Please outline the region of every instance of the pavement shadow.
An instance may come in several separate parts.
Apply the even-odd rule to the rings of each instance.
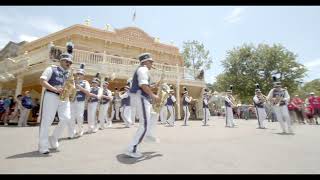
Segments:
[[[274,133],[272,134],[283,135],[296,135],[293,133]]]
[[[129,129],[131,127],[115,127],[113,128],[109,128],[112,129]]]
[[[164,155],[160,154],[153,154],[156,152],[143,152],[143,157],[139,158],[133,158],[128,156],[124,154],[118,154],[117,156],[117,160],[120,162],[124,164],[133,164],[143,161],[151,159],[156,157],[160,157]]]
[[[50,148],[50,153],[48,154],[42,154],[38,152],[40,151],[35,151],[29,152],[18,154],[11,156],[5,158],[7,159],[12,159],[27,158],[45,157],[50,157],[51,155],[49,154],[54,153],[59,152],[59,151],[51,149]]]
[[[59,141],[73,140],[81,138],[79,137],[81,136],[77,136],[73,138],[71,138],[71,139],[67,137],[63,138],[60,138]]]

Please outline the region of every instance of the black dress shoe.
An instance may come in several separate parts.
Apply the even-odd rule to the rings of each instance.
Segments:
[[[44,155],[51,153],[48,151],[46,151],[41,154],[45,154]]]

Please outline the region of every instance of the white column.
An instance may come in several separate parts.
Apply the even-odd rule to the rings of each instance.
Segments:
[[[45,89],[43,86],[42,89],[40,103],[39,116],[37,118],[37,123],[40,123],[41,114],[42,112],[41,113],[42,107],[42,103],[43,105],[42,100],[43,102],[43,97]]]
[[[0,96],[2,93],[3,85],[1,83],[0,86]]]
[[[23,79],[23,75],[18,75],[17,78],[17,82],[15,94],[15,97],[20,94],[22,93]]]
[[[177,119],[181,119],[180,106],[181,102],[180,101],[180,77],[179,66],[180,65],[176,64],[177,68],[177,74],[178,76],[176,84],[176,96],[177,104],[176,102],[177,107],[177,111],[176,116],[177,114]]]

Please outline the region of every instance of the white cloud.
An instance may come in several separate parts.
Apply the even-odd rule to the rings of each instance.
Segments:
[[[304,64],[307,68],[312,69],[316,68],[316,67],[320,66],[320,58],[316,59],[311,61],[309,61]]]
[[[64,29],[65,27],[57,23],[52,19],[48,17],[30,17],[25,23],[33,28],[43,31],[47,33],[51,33]]]
[[[26,35],[25,34],[21,34],[20,36],[19,34],[19,41],[26,41],[30,42],[35,40],[39,38],[38,37]]]
[[[243,15],[244,9],[245,8],[239,7],[235,8],[234,8],[230,14],[224,18],[224,20],[230,23],[235,23],[239,21],[240,21],[241,17],[242,13]]]

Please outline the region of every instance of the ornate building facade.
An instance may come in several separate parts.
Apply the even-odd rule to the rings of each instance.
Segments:
[[[100,29],[84,25],[77,24],[72,26],[28,43],[22,45],[16,57],[6,58],[0,62],[0,93],[6,90],[13,90],[16,95],[26,90],[31,91],[33,97],[40,99],[43,91],[39,83],[39,78],[44,69],[52,64],[57,64],[56,59],[52,55],[52,49],[57,49],[64,53],[66,42],[72,41],[75,46],[73,54],[74,56],[72,68],[77,69],[81,63],[85,63],[86,78],[90,83],[91,78],[99,71],[103,77],[115,73],[116,79],[109,84],[112,91],[116,87],[120,88],[124,86],[127,80],[132,76],[134,71],[139,64],[137,56],[144,52],[148,52],[152,54],[157,70],[151,70],[152,81],[158,81],[163,69],[165,73],[164,81],[173,85],[176,92],[177,102],[177,118],[180,119],[181,103],[181,94],[184,86],[187,87],[191,96],[196,99],[201,99],[201,95],[205,86],[205,79],[197,79],[192,76],[193,70],[184,67],[184,62],[178,48],[170,44],[160,43],[158,39],[150,36],[142,30],[136,27],[129,27],[121,29],[107,30]],[[201,117],[201,112],[202,104],[201,101],[196,103],[199,110],[198,117]]]

